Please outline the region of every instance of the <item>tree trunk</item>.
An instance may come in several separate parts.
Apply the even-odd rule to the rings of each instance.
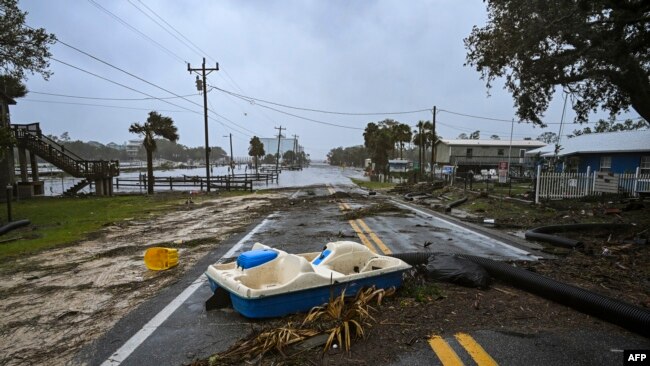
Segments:
[[[258,172],[258,156],[254,156],[255,168],[256,174],[260,174]]]
[[[633,109],[643,118],[650,123],[650,91],[643,90],[639,87],[638,92],[634,93],[630,93],[630,102]],[[640,81],[638,81],[639,86],[647,86],[647,83]]]
[[[435,135],[434,134],[432,138],[432,143],[431,162],[431,176],[433,181],[434,179],[434,171],[435,173],[434,167],[435,163],[434,159],[435,153],[434,148],[435,150],[435,141],[433,141],[433,140],[437,139],[435,137]]]
[[[647,73],[643,69],[636,59],[629,58],[626,66],[627,66],[628,71],[623,74],[622,89],[626,89],[630,97],[630,103],[633,109],[642,117],[647,121],[650,122],[650,80]]]
[[[146,149],[147,161],[147,190],[148,194],[154,194],[154,180],[153,165],[152,152],[150,149]]]

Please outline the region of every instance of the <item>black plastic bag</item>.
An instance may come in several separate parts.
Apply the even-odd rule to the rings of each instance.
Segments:
[[[469,260],[457,257],[453,255],[441,254],[436,254],[430,256],[426,265],[427,277],[434,279],[449,282],[468,287],[477,287],[483,289],[489,287],[490,277],[486,270],[481,266]]]

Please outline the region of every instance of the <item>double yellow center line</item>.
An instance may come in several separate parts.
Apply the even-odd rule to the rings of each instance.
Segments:
[[[479,366],[498,366],[498,363],[486,352],[484,348],[473,339],[469,334],[463,333],[457,333],[454,337],[458,342],[468,353]],[[460,366],[464,365],[463,363],[457,354],[451,347],[441,336],[434,335],[429,338],[429,344],[441,362],[445,366]]]
[[[393,253],[374,232],[370,228],[363,219],[357,219],[355,220],[348,220],[348,222],[363,244],[367,247],[374,253],[380,253],[385,255]],[[347,211],[352,209],[346,202],[339,202],[338,204],[340,211]],[[330,194],[334,194],[335,190],[331,187],[327,187]]]
[[[361,218],[354,220],[348,220],[348,222],[355,232],[363,244],[375,253],[391,254],[392,252]],[[496,362],[469,334],[463,333],[457,333],[454,337],[462,347],[463,347],[479,366],[499,366]],[[432,349],[444,366],[463,366],[463,363],[457,354],[447,342],[441,336],[433,335],[429,339],[429,344]],[[341,211],[347,211],[352,209],[347,202],[338,202],[338,206]],[[334,194],[335,190],[331,187],[327,187],[330,194]]]

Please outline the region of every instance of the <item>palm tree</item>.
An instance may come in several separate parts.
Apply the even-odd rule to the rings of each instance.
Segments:
[[[253,136],[250,141],[249,152],[249,156],[255,157],[254,158],[256,173],[258,172],[258,158],[264,156],[265,154],[264,146],[260,140],[257,136]]]
[[[399,144],[400,159],[403,159],[403,150],[405,142],[410,142],[412,137],[412,132],[411,134],[410,126],[406,124],[398,123],[400,124],[393,125],[391,129],[392,129],[393,136],[396,143]]]
[[[147,120],[144,124],[134,123],[129,127],[129,132],[139,134],[143,136],[143,147],[145,148],[147,157],[147,172],[148,194],[154,194],[153,154],[156,149],[156,144],[155,137],[158,136],[162,137],[172,142],[177,142],[179,138],[177,130],[173,123],[173,120],[169,117],[162,116],[158,112],[150,111]]]
[[[423,166],[426,159],[425,157],[427,148],[429,147],[432,140],[431,132],[432,128],[432,123],[429,121],[424,121],[420,120],[417,124],[418,130],[416,133],[414,130],[413,139],[413,144],[419,147],[419,157],[420,173],[424,172]]]

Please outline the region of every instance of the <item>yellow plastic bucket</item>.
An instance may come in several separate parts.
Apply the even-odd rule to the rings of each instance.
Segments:
[[[178,263],[178,249],[159,247],[153,247],[148,249],[147,249],[144,255],[144,263],[148,269],[157,271],[161,270],[165,270],[177,265]]]

